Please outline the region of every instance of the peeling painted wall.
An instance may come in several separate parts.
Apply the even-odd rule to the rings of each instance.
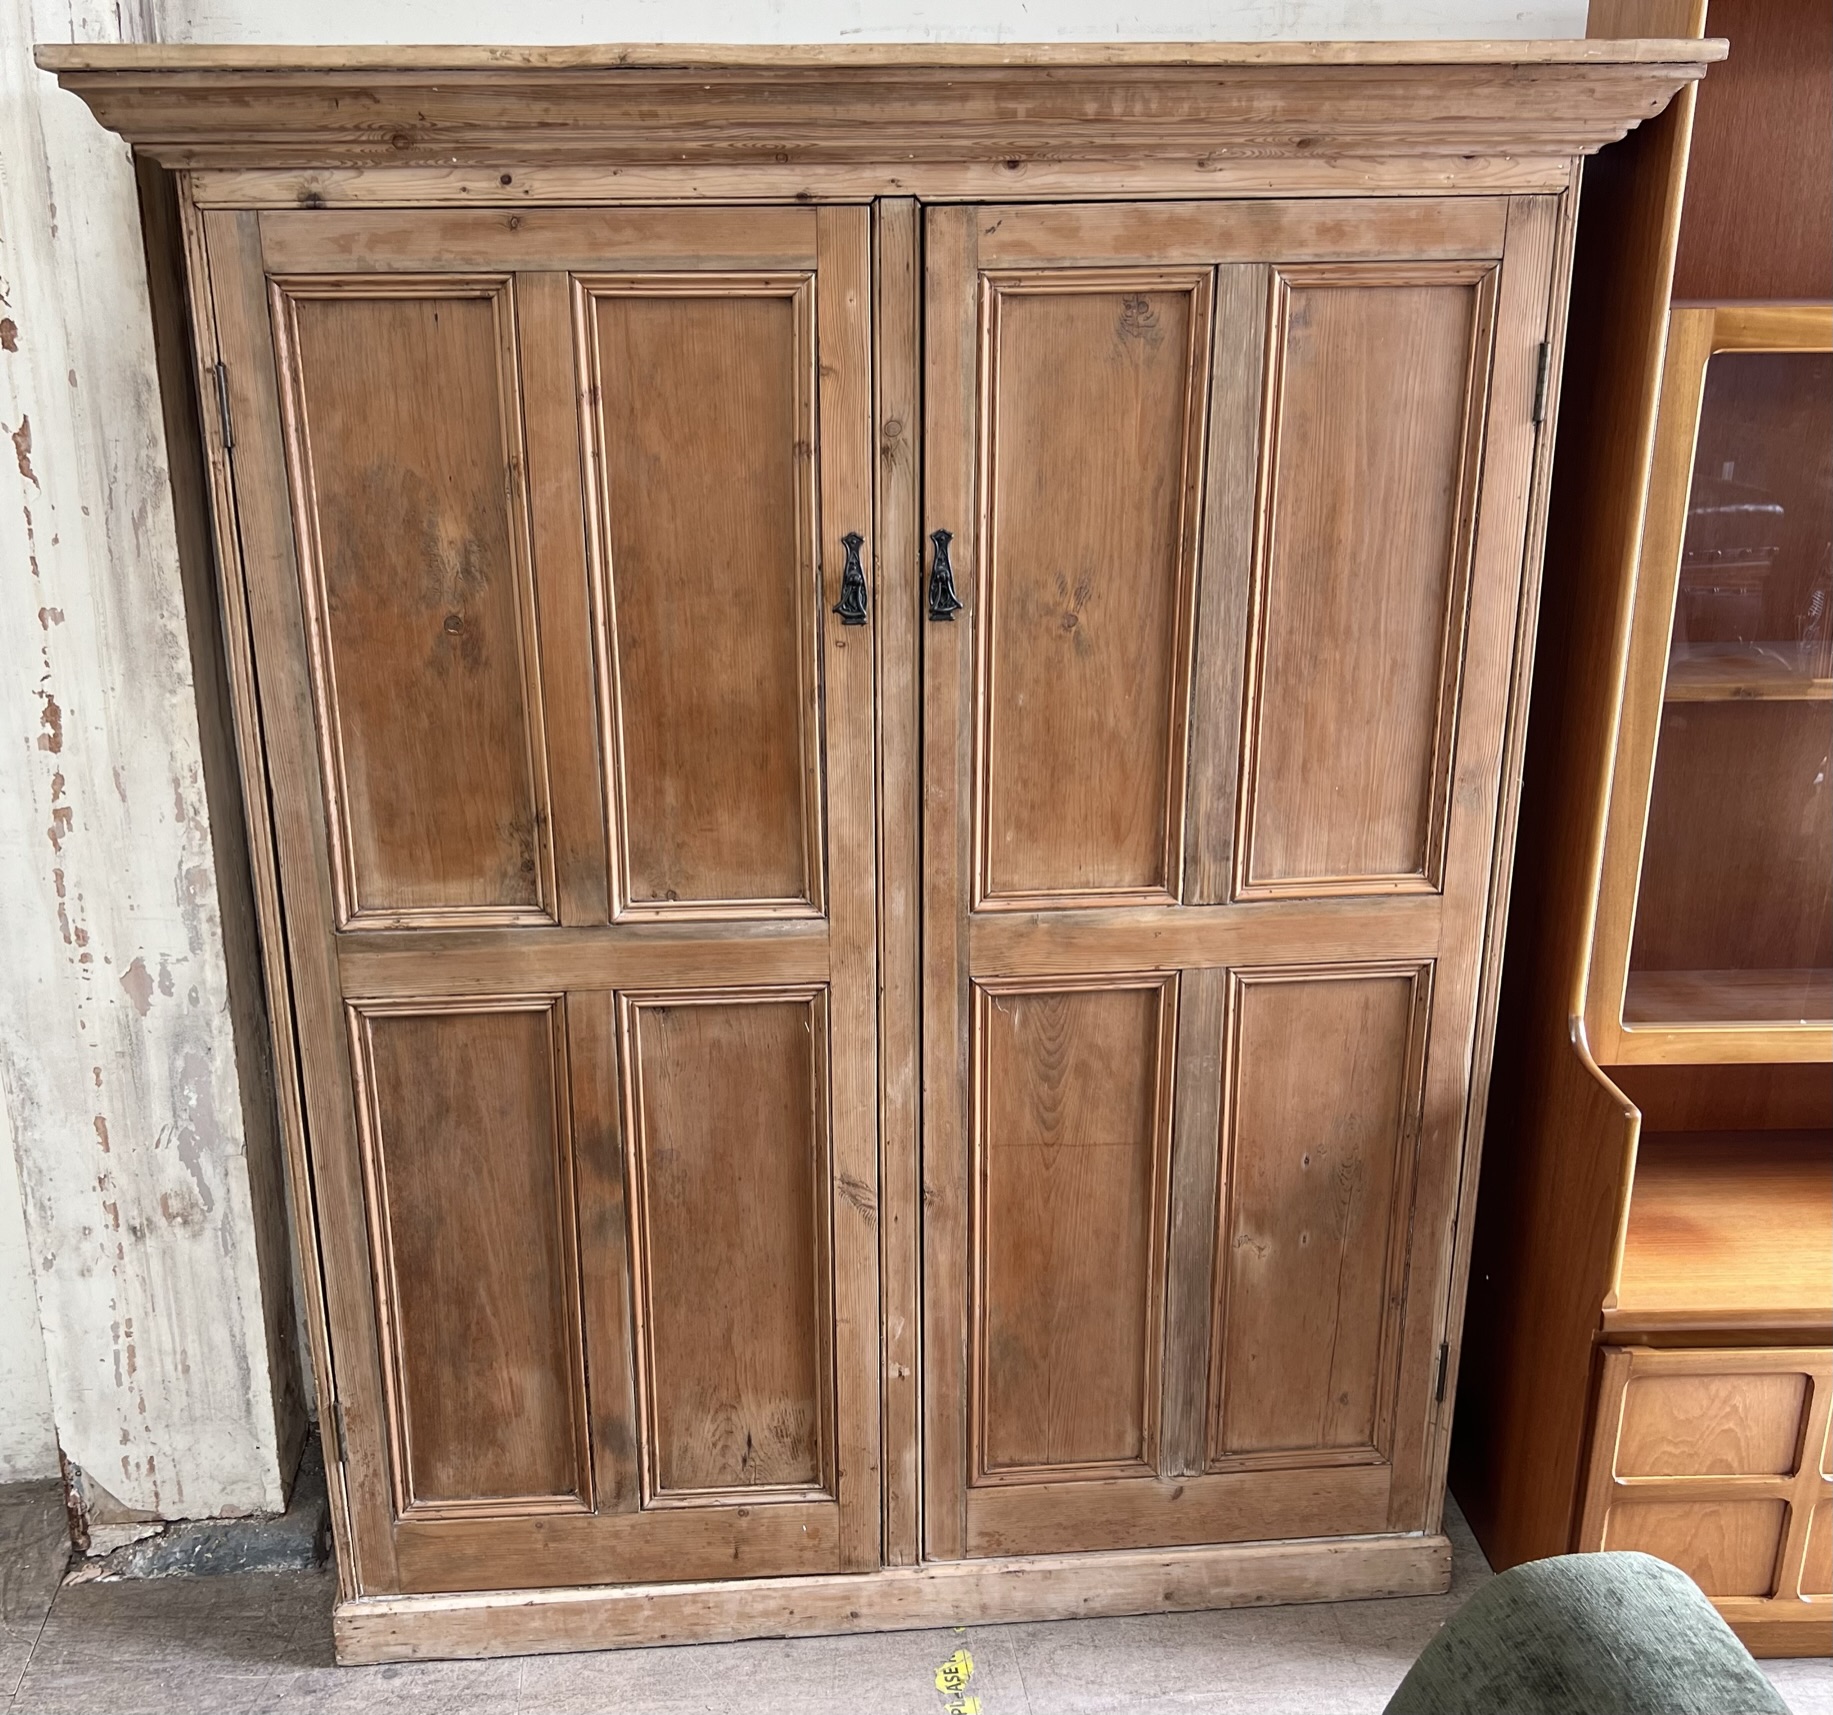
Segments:
[[[0,1103],[0,1483],[56,1477],[58,1468],[46,1359],[28,1238],[24,1226],[9,1123],[4,1103]]]
[[[0,1086],[10,1119],[58,1442],[93,1525],[274,1510],[284,1505],[287,1442],[273,1370],[226,954],[217,843],[213,840],[131,163],[125,146],[30,65],[31,40],[119,36],[121,12],[75,0],[0,5],[0,435],[0,627],[6,669],[0,700]]]

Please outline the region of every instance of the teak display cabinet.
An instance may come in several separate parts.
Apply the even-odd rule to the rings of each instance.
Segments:
[[[1730,39],[1728,64],[1594,163],[1579,224],[1571,358],[1554,468],[1542,649],[1526,763],[1521,847],[1474,1255],[1452,1486],[1482,1545],[1498,1568],[1568,1550],[1645,1549],[1687,1570],[1754,1652],[1825,1655],[1833,1645],[1833,791],[1833,255],[1833,13],[1761,0],[1594,0],[1591,27],[1711,31]]]
[[[285,1117],[331,1461],[344,1659],[594,1645],[1443,1589],[1440,1512],[1476,1136],[1484,1107],[1578,163],[1702,74],[1716,44],[1635,42],[1090,49],[41,50],[41,59],[142,152],[152,228],[177,218]]]

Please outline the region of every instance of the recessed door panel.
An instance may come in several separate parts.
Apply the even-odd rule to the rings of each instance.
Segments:
[[[817,605],[815,518],[814,287],[810,276],[582,281],[589,429],[601,483],[596,505],[605,636],[611,812],[619,915],[700,916],[811,914],[821,906],[820,771],[815,704]]]
[[[1008,907],[1172,896],[1178,887],[1188,646],[1210,330],[1211,276],[1205,272],[1087,271],[987,277],[984,290],[986,591],[982,610],[979,780],[982,904]]]
[[[1632,1380],[1625,1392],[1614,1467],[1618,1477],[1665,1476],[1679,1469],[1702,1476],[1782,1476],[1794,1473],[1802,1451],[1804,1415],[1811,1389],[1811,1376],[1800,1372],[1779,1371],[1767,1374],[1655,1375]]]
[[[1070,1475],[1150,1473],[1155,1453],[1162,1220],[1168,1117],[1166,1047],[1173,1024],[1173,987],[1159,979],[1128,984],[1104,982],[1072,987],[987,985],[975,997],[978,1074],[975,1373],[979,1482],[1033,1481]]]
[[[1682,1568],[1709,1597],[1766,1597],[1775,1591],[1779,1559],[1788,1522],[1788,1508],[1782,1500],[1763,1498],[1742,1500],[1725,1497],[1704,1500],[1666,1501],[1619,1501],[1610,1509],[1601,1545],[1604,1550],[1643,1552]]]
[[[1231,995],[1212,1389],[1211,1465],[1255,1455],[1385,1454],[1405,1253],[1411,1148],[1418,1134],[1425,973],[1389,971],[1328,973],[1236,973]]]
[[[1495,269],[1485,263],[1292,267],[1274,270],[1249,719],[1237,893],[1245,898],[1439,887],[1493,308]]]
[[[1833,1596],[1833,1502],[1822,1500],[1812,1510],[1808,1528],[1801,1588],[1804,1595]]]
[[[585,1509],[591,1504],[585,1456],[583,1375],[575,1268],[576,1245],[561,1006],[552,1000],[359,1008],[350,1014],[364,1102],[372,1233],[388,1331],[389,1421],[398,1509],[404,1517]]]
[[[549,921],[553,897],[535,655],[533,586],[526,532],[524,466],[514,344],[514,297],[509,279],[402,278],[388,281],[291,279],[273,282],[290,477],[333,850],[332,884],[344,926],[483,925]]]
[[[823,994],[625,997],[623,1030],[637,1238],[634,1251],[642,1345],[644,1490],[649,1505],[702,1501],[721,1492],[759,1500],[830,1492],[831,1298],[828,1254],[826,1008]]]

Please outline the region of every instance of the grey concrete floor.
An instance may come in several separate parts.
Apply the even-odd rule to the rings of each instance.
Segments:
[[[56,1485],[0,1487],[0,1696],[9,1712],[124,1715],[183,1711],[435,1715],[869,1715],[945,1715],[936,1671],[957,1649],[969,1652],[981,1715],[1218,1715],[1221,1711],[1350,1715],[1379,1711],[1420,1649],[1490,1571],[1454,1506],[1447,1520],[1456,1548],[1453,1589],[1447,1597],[510,1659],[338,1669],[330,1645],[331,1578],[323,1573],[284,1572],[62,1585],[68,1545]],[[1822,1661],[1767,1664],[1797,1715],[1833,1715],[1833,1665]]]

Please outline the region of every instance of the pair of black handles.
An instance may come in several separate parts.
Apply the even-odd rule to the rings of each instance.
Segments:
[[[927,592],[928,615],[931,621],[951,622],[963,605],[957,595],[950,556],[951,531],[938,529],[930,535],[933,553]],[[860,557],[864,539],[858,532],[850,532],[841,538],[845,553],[840,597],[832,611],[838,615],[843,625],[862,626],[867,623],[867,590]]]

